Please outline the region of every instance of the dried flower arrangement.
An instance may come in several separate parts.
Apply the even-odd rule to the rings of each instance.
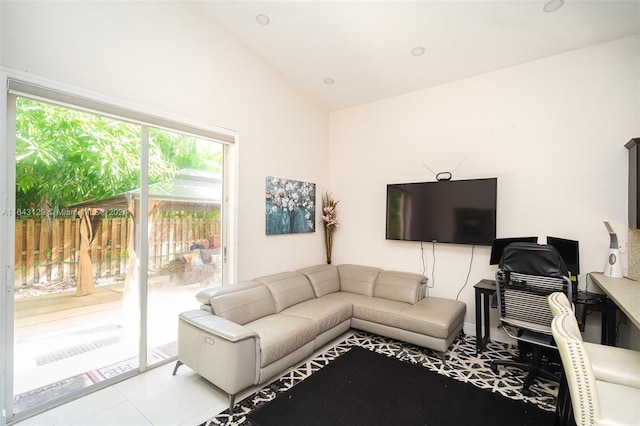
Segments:
[[[337,228],[339,224],[337,217],[336,207],[339,202],[334,200],[332,194],[328,192],[324,192],[322,198],[322,218],[324,227],[326,258],[327,264],[331,264],[332,243],[333,233]]]

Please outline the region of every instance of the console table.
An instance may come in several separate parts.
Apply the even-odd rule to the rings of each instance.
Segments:
[[[486,279],[484,279],[474,285],[475,293],[475,305],[476,327],[476,349],[478,354],[484,351],[487,342],[490,341],[490,301],[496,292],[496,286],[495,281]]]

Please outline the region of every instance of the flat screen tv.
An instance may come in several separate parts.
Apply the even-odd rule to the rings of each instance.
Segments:
[[[497,178],[392,184],[387,185],[386,218],[386,239],[412,241],[481,245],[491,246],[496,235]]]

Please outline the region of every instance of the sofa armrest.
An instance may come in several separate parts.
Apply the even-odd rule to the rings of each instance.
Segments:
[[[185,364],[200,375],[231,395],[258,383],[259,373],[259,337],[256,333],[241,325],[201,310],[192,310],[180,314],[178,328],[178,360]]]
[[[192,325],[212,335],[222,338],[231,342],[236,342],[251,338],[258,338],[258,334],[254,331],[233,322],[200,309],[183,312],[179,315],[179,318]]]

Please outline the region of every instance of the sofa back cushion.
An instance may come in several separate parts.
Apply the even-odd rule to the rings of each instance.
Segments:
[[[423,296],[422,288],[427,282],[427,278],[423,275],[415,273],[392,271],[381,271],[377,277],[374,290],[374,297],[379,297],[392,300],[413,304],[417,303]]]
[[[378,274],[383,269],[368,266],[344,264],[337,266],[340,279],[340,286],[342,291],[370,296],[373,296],[374,285]]]
[[[202,290],[196,297],[200,302],[210,305],[212,313],[241,325],[245,324],[268,315],[275,314],[276,312],[274,300],[268,288],[261,283],[253,281],[249,281],[210,289]]]
[[[310,283],[317,298],[340,291],[340,279],[336,265],[326,264],[323,265],[318,265],[299,269],[297,272],[301,273],[306,276]]]
[[[257,278],[254,281],[260,282],[267,286],[271,293],[275,302],[276,312],[279,312],[291,306],[314,298],[314,293],[310,283],[306,276],[297,272],[290,271]]]

